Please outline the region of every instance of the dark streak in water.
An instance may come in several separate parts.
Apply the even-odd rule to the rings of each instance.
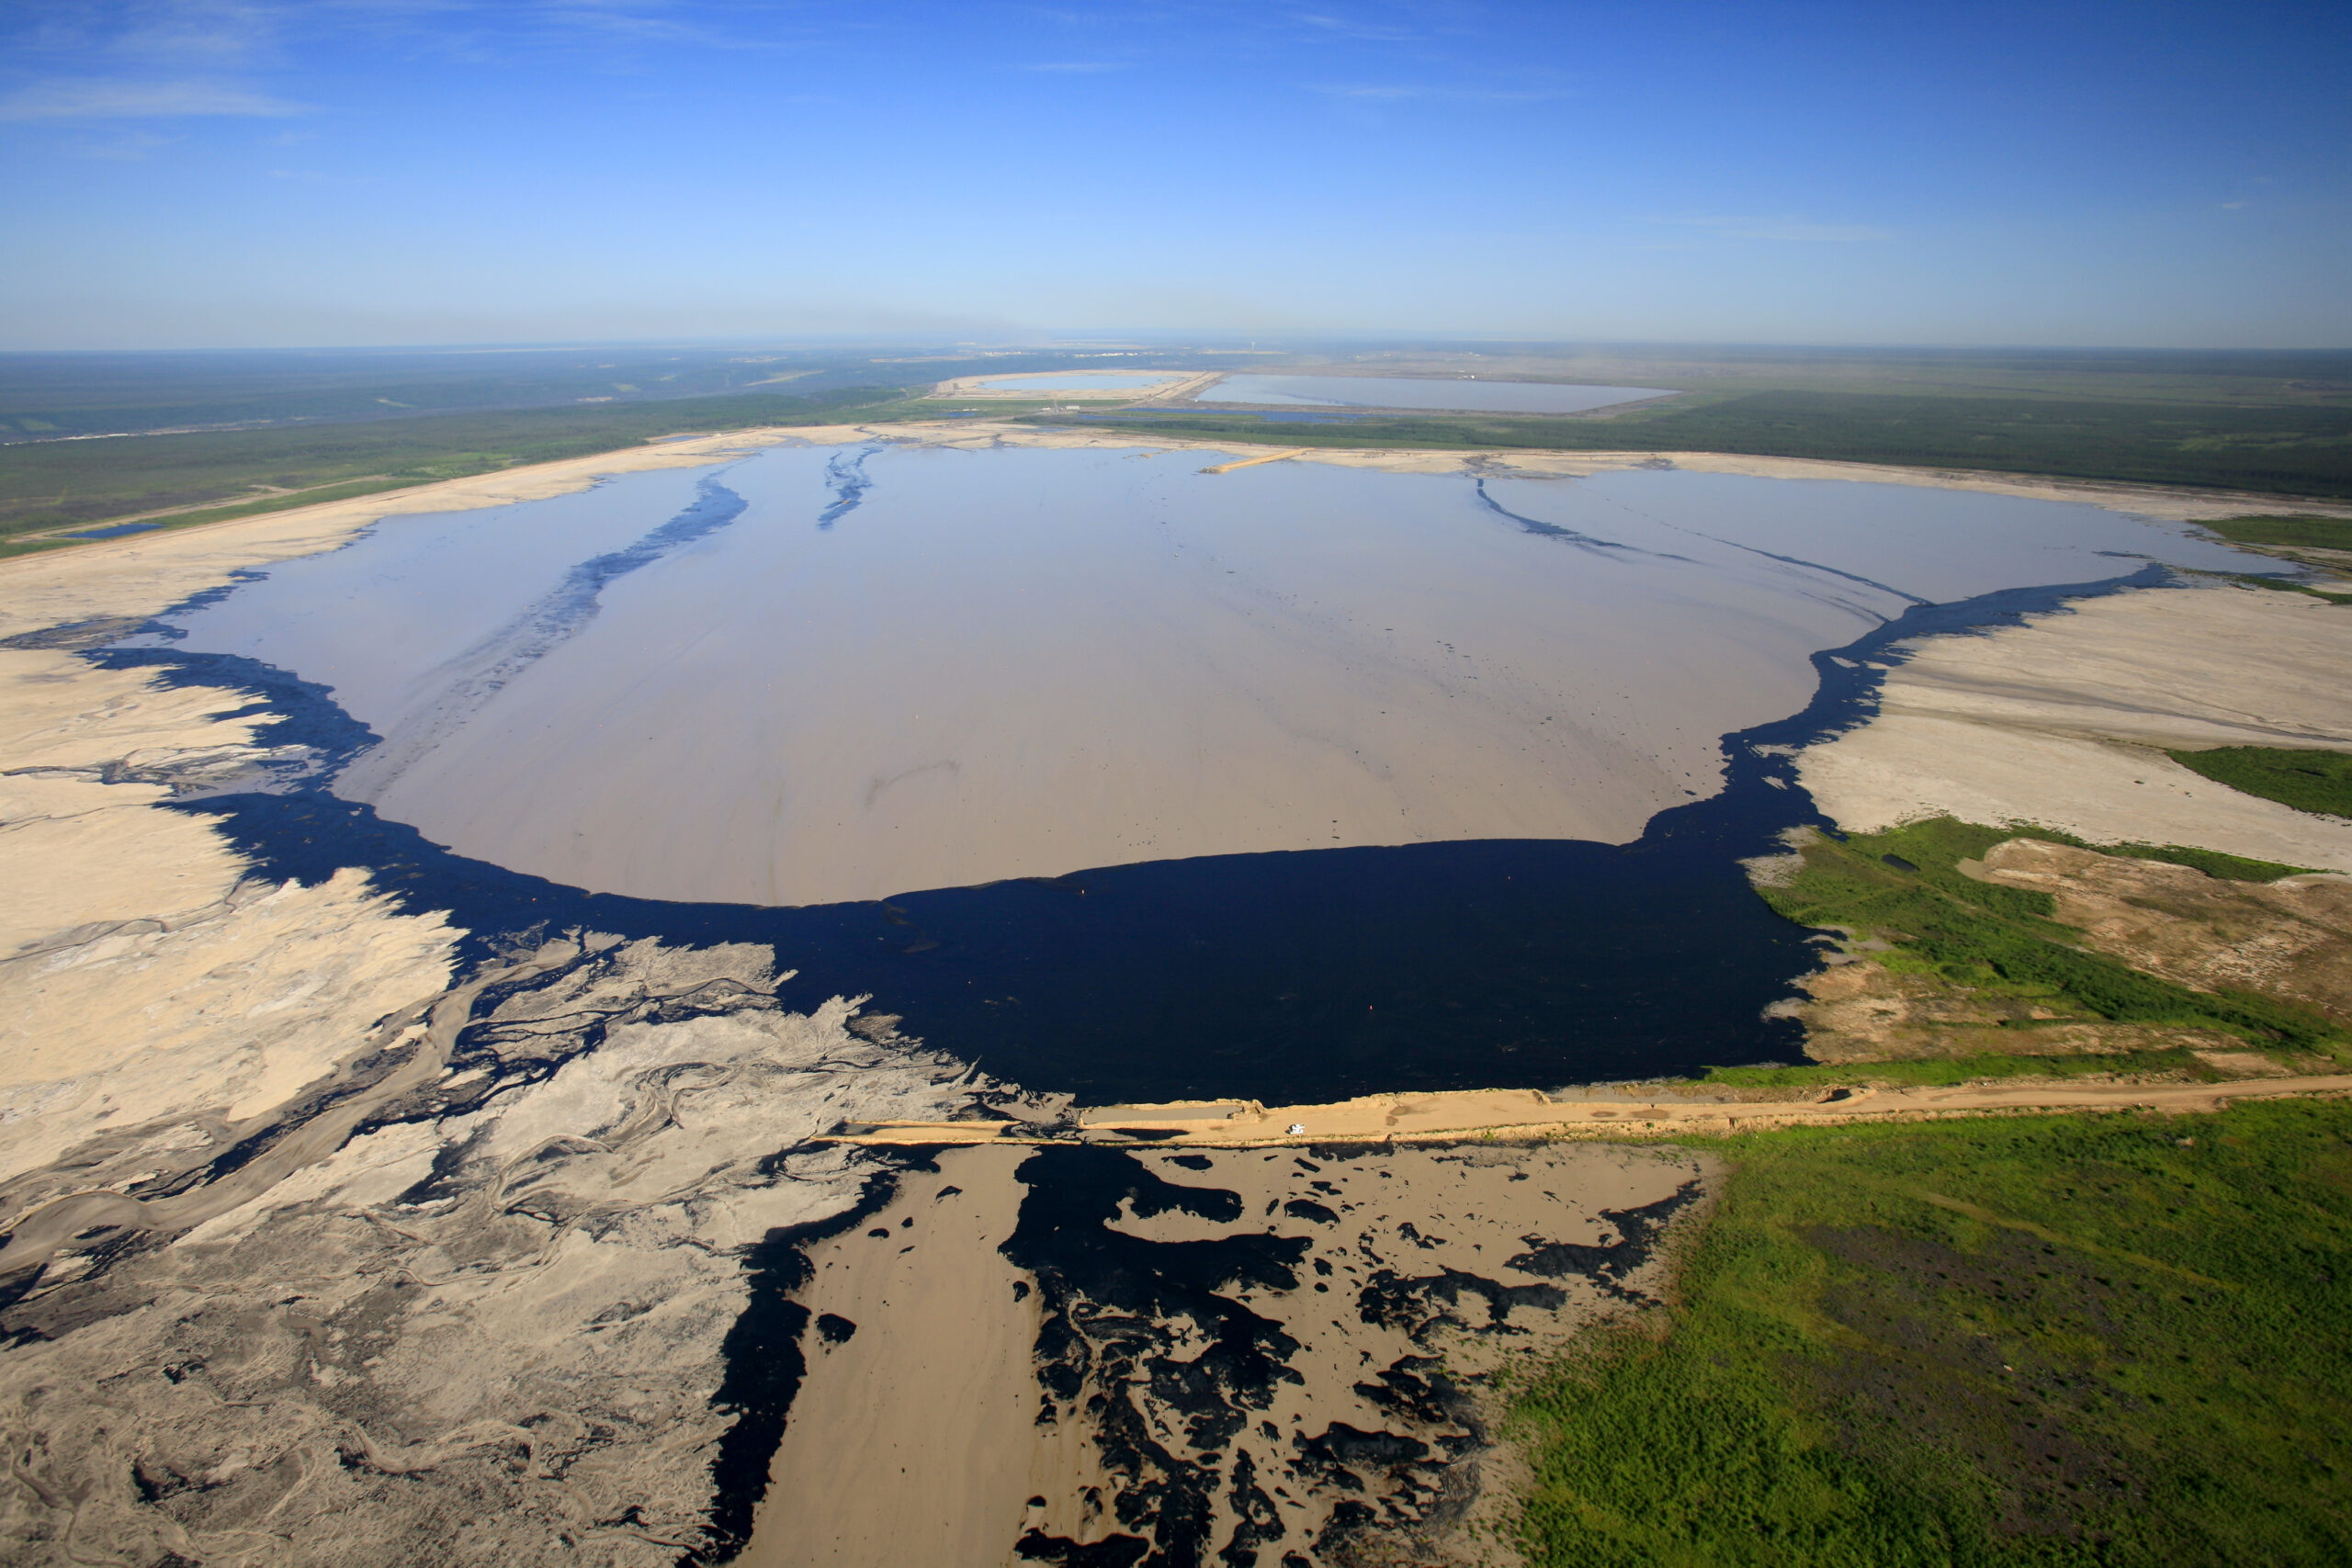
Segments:
[[[1508,510],[1491,497],[1483,478],[1473,480],[1479,502],[1489,510],[1519,525],[1527,533],[1560,540],[1594,554],[1613,551],[1628,555],[1653,555],[1657,553],[1618,542],[1599,538],[1565,526],[1528,517]],[[1668,557],[1663,558],[1684,559],[1679,557]]]
[[[747,507],[745,500],[713,476],[697,481],[697,499],[668,522],[623,549],[597,556],[571,569],[560,585],[517,618],[531,622],[551,634],[571,635],[594,616],[601,590],[616,579],[647,566],[684,545],[701,538],[734,522]]]
[[[836,521],[857,507],[875,482],[866,471],[865,463],[880,447],[869,445],[852,454],[844,452],[834,455],[826,465],[825,480],[834,492],[835,501],[820,514],[817,526],[820,531],[830,531]]]
[[[697,498],[679,513],[623,549],[596,556],[571,568],[559,584],[493,633],[442,667],[447,682],[442,694],[401,721],[360,771],[366,780],[356,793],[369,799],[461,726],[508,683],[582,631],[598,614],[602,591],[612,582],[733,523],[748,507],[744,499],[713,476],[697,481]]]
[[[1864,576],[1792,556],[1751,547],[1681,525],[1670,523],[1619,501],[1613,503],[1655,525],[1683,533],[1762,558],[1833,576],[1887,593],[1918,607],[1928,605],[1933,602]],[[1532,532],[1568,532],[1506,512],[1506,515],[1529,525]],[[1884,620],[1876,613],[1841,600],[1819,600]],[[1497,511],[1504,510],[1486,496],[1483,479],[1478,481],[1480,497]],[[1668,555],[1662,558],[1687,560],[1686,557]],[[2153,558],[2140,556],[2132,558],[2150,561]],[[2120,552],[2100,551],[2100,555],[2115,555]]]
[[[1791,556],[1775,553],[1702,534],[1699,536],[1758,556],[1839,578],[1887,593],[1917,606],[1928,606],[1934,602],[1864,576]]]

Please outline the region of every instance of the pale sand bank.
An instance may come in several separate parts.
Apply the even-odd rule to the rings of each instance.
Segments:
[[[844,1113],[944,1117],[977,1087],[967,1074],[832,1004],[803,1016],[775,1006],[772,954],[746,946],[675,950],[650,941],[582,951],[484,996],[482,969],[384,1055],[410,1080],[287,1118],[283,1136],[230,1174],[206,1176],[239,1138],[209,1114],[116,1130],[0,1190],[0,1222],[11,1230],[9,1326],[21,1335],[0,1367],[0,1429],[25,1483],[0,1490],[0,1556],[12,1562],[459,1564],[668,1568],[694,1547],[718,1561],[735,1539],[714,1531],[712,1458],[740,1418],[724,1387],[734,1333],[754,1292],[744,1253],[775,1230],[848,1209],[874,1163],[863,1151],[808,1149],[803,1139]],[[28,1234],[62,1247],[36,1283],[14,1269]],[[463,1060],[440,1068],[438,1054],[464,1031]],[[75,1193],[25,1220],[20,1203]],[[341,1137],[371,1103],[380,1122]],[[234,1014],[213,1023],[232,1042],[243,1025]]]
[[[1586,1325],[1651,1303],[1665,1227],[1698,1199],[1711,1166],[1685,1153],[1583,1146],[1187,1152],[956,1148],[901,1178],[892,1202],[843,1235],[808,1248],[807,1375],[790,1413],[745,1564],[997,1568],[1028,1538],[1034,1555],[1125,1538],[1193,1562],[1236,1549],[1336,1561],[1364,1504],[1385,1545],[1432,1563],[1510,1562],[1494,1531],[1509,1504],[1483,1481],[1499,1461],[1483,1387],[1505,1361],[1544,1353]]]
[[[253,883],[210,822],[157,807],[190,782],[228,783],[292,759],[254,740],[255,719],[228,716],[246,704],[231,693],[167,687],[147,672],[99,670],[63,650],[0,649],[0,1184],[103,1133],[132,1139],[144,1127],[202,1143],[188,1123],[250,1124],[371,1048],[377,1021],[447,987],[456,936],[440,916],[399,916],[357,872],[309,887]]]
[[[1634,1087],[1620,1099],[1557,1101],[1535,1090],[1474,1090],[1408,1096],[1377,1095],[1327,1104],[1251,1108],[1237,1115],[1211,1119],[1182,1108],[1136,1108],[1094,1135],[1116,1142],[1119,1129],[1138,1129],[1154,1147],[1250,1147],[1358,1139],[1390,1141],[1452,1140],[1469,1134],[1516,1138],[1656,1133],[1698,1135],[1797,1125],[1822,1125],[1974,1114],[2091,1111],[2211,1111],[2237,1100],[2352,1093],[2352,1075],[2256,1077],[2216,1083],[2007,1080],[1929,1088],[1857,1088],[1781,1100],[1713,1094],[1702,1086],[1685,1092]],[[910,1122],[850,1123],[827,1141],[888,1146],[1067,1142],[1067,1135],[1019,1124]]]
[[[1865,832],[1938,814],[1991,825],[2030,820],[2098,842],[2173,843],[2318,869],[2352,872],[2352,825],[2228,789],[2173,762],[2162,750],[2239,746],[2348,748],[2352,735],[2352,610],[2307,596],[2230,585],[2118,594],[1983,636],[1923,638],[1886,674],[1877,717],[1801,757],[1800,776],[1826,814],[1846,829]]]

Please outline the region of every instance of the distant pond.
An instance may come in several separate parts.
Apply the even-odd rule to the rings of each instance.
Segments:
[[[1538,413],[1577,413],[1623,403],[1674,395],[1669,389],[1605,386],[1498,381],[1471,378],[1426,378],[1364,376],[1324,377],[1238,374],[1228,376],[1194,400],[1202,402]]]

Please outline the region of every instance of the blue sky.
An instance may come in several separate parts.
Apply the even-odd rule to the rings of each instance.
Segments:
[[[874,333],[1033,341],[1044,332],[1473,333],[1594,341],[2352,346],[2352,8],[2337,5],[2045,5],[1260,3],[1016,4],[804,0],[0,0],[0,347],[213,346]]]

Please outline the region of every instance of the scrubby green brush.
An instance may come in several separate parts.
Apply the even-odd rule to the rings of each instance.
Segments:
[[[1520,418],[1488,415],[1361,416],[1325,425],[1264,422],[1244,414],[1165,415],[1141,410],[1114,423],[1138,430],[1303,446],[1351,446],[1716,452],[2056,475],[2165,485],[2192,485],[2313,496],[2352,496],[2352,411],[2332,408],[2257,408],[2020,398],[1939,397],[1779,389],[1706,393],[1605,418]]]
[[[1534,1565],[1772,1564],[2334,1564],[2352,1560],[2352,1105],[2280,1100],[2191,1119],[2125,1115],[1770,1131],[1711,1145],[1736,1163],[1691,1252],[1668,1316],[1599,1337],[1581,1353],[1533,1374],[1515,1393],[1515,1424],[1534,1476],[1522,1520],[1525,1554]]]
[[[2294,515],[2252,515],[2201,523],[2198,525],[2234,543],[2288,547],[2310,547],[2352,550],[2352,519]]]
[[[2242,792],[2281,803],[2299,810],[2352,818],[2352,753],[2320,750],[2253,747],[2227,747],[2203,750],[2167,751],[2173,760],[2205,777]]]
[[[2034,999],[2062,1015],[2093,1016],[2119,1022],[2187,1025],[2222,1030],[2263,1046],[2321,1050],[2344,1042],[2343,1032],[2311,1010],[2241,991],[2197,992],[2132,968],[2117,959],[2075,946],[2075,932],[2052,919],[2053,901],[2048,893],[1982,883],[1955,869],[2007,839],[2022,835],[2075,843],[2064,834],[2032,829],[1989,828],[1940,818],[1877,833],[1819,840],[1807,849],[1804,869],[1784,885],[1761,890],[1776,911],[1803,925],[1842,928],[1882,937],[1894,945],[1879,960],[1898,972],[1926,972],[1978,990]],[[2133,846],[2142,854],[2170,860],[2188,857],[2152,847]],[[2290,868],[2239,863],[2258,872],[2286,874]]]

